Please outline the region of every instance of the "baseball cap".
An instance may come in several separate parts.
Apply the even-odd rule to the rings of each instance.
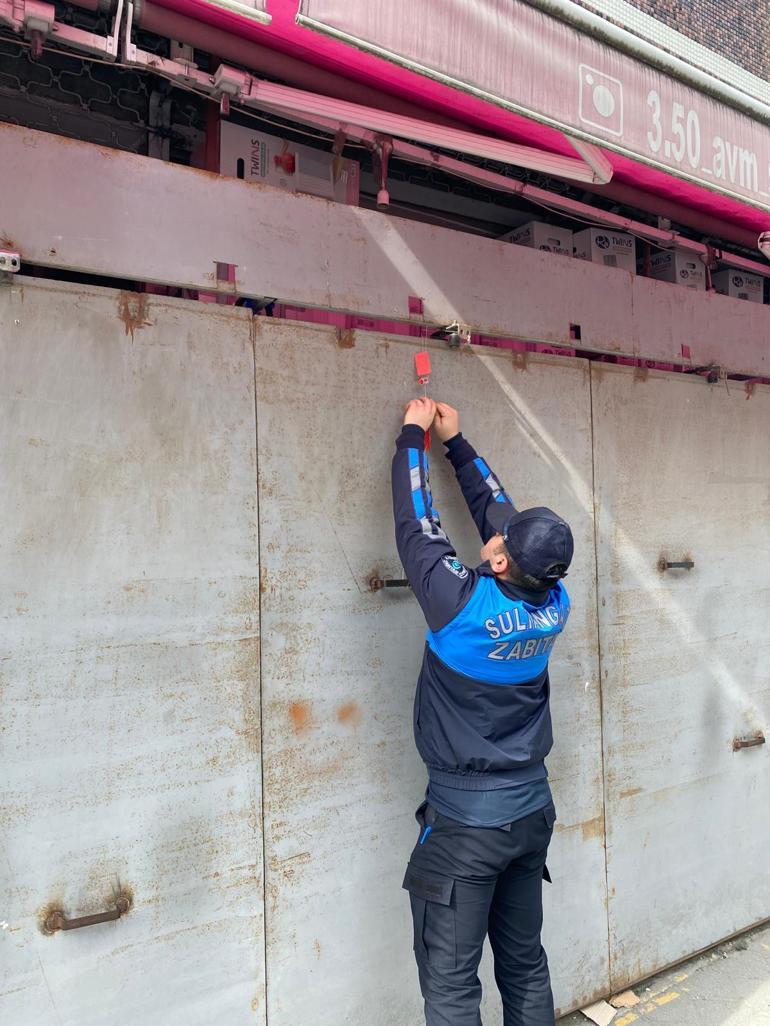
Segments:
[[[570,527],[564,520],[547,507],[536,507],[519,512],[507,503],[492,503],[487,508],[486,521],[495,533],[502,535],[509,553],[521,570],[539,580],[556,581],[565,575],[573,556],[574,542]]]

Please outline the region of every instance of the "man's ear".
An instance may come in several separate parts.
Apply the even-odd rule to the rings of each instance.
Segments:
[[[497,574],[503,574],[510,568],[510,561],[505,551],[500,549],[490,560],[491,569]]]

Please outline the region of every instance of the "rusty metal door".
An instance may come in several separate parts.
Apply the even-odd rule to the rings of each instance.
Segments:
[[[770,388],[730,382],[709,386],[702,378],[595,365],[592,369],[607,809],[607,847],[612,984],[617,989],[770,915],[768,749],[761,742],[770,725],[770,591],[767,584],[770,525]]]
[[[0,655],[2,802],[0,845],[0,1019],[25,1026],[133,1026],[146,1022],[170,1026],[238,1026],[265,1023],[259,739],[258,575],[253,358],[246,312],[63,284],[26,282],[0,288],[0,368],[1,508]],[[45,935],[40,927],[61,927],[64,920],[125,910],[121,900],[132,906],[119,920]]]
[[[370,591],[371,577],[402,577],[393,538],[389,470],[403,402],[415,392],[413,358],[418,341],[260,320],[256,342],[263,652],[263,724],[268,1006],[269,1026],[414,1026],[423,1021],[412,954],[411,922],[401,880],[417,829],[412,815],[424,792],[425,774],[414,749],[411,726],[413,693],[424,641],[422,615],[408,590]],[[586,363],[541,356],[524,363],[501,350],[452,351],[430,342],[434,369],[430,392],[460,406],[465,434],[484,452],[520,504],[550,503],[571,521],[576,537],[576,560],[570,579],[574,613],[552,663],[556,747],[548,763],[560,818],[549,861],[554,883],[547,889],[545,942],[550,955],[557,1002],[563,1009],[605,992],[609,985],[593,521],[590,395]],[[438,450],[431,461],[434,497],[450,535],[467,561],[476,561],[480,545],[448,465]],[[494,985],[486,987],[489,1022],[496,1021]],[[488,959],[484,979],[491,984]]]

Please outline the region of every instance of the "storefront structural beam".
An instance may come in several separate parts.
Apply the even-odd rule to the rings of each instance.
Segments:
[[[0,213],[0,236],[5,247],[21,254],[21,273],[12,279],[21,288],[26,265],[216,292],[218,263],[234,266],[227,292],[245,296],[275,298],[290,304],[350,312],[369,317],[431,325],[461,323],[477,333],[573,347],[578,326],[581,349],[698,366],[716,363],[730,372],[762,377],[770,373],[770,355],[764,342],[770,331],[770,307],[713,294],[701,293],[587,262],[398,218],[383,213],[296,194],[9,125],[0,126],[0,159],[8,182],[24,183]]]

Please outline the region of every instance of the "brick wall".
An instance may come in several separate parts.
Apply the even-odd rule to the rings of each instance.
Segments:
[[[763,79],[770,77],[770,0],[629,0],[633,5],[692,39],[724,56]]]
[[[633,6],[732,61],[762,79],[770,79],[770,0],[628,0]],[[587,2],[584,6],[591,7]]]

